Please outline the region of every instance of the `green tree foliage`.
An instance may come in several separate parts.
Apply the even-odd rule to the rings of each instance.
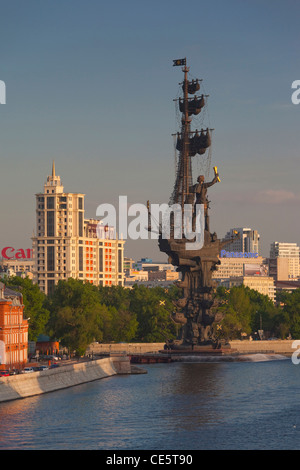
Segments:
[[[181,290],[173,286],[167,290],[161,287],[149,288],[135,284],[131,290],[120,286],[106,287],[100,287],[99,290],[102,302],[109,307],[115,314],[110,336],[107,340],[111,340],[113,334],[116,341],[162,342],[167,338],[173,338],[175,333],[175,327],[170,317],[171,313],[174,309],[172,301],[179,297]]]
[[[279,332],[278,325],[279,327],[280,310],[270,299],[267,295],[263,295],[258,292],[247,287],[245,289],[249,296],[250,301],[253,306],[253,312],[250,323],[252,332],[258,331],[262,325],[263,331],[267,331],[274,336],[278,336]]]
[[[221,323],[223,335],[228,339],[232,339],[241,338],[241,334],[245,332],[248,336],[251,332],[251,318],[254,312],[254,308],[250,301],[249,296],[245,288],[241,286],[242,287],[234,287],[228,290],[223,287],[218,288],[218,296],[223,303],[223,305],[220,309],[225,315],[225,316]]]
[[[59,281],[51,298],[46,302],[51,313],[48,325],[47,333],[53,338],[57,338],[72,351],[76,350],[81,355],[92,341],[104,342],[126,342],[137,341],[150,342],[162,342],[175,336],[175,326],[170,317],[173,307],[172,300],[178,297],[179,293],[178,289],[167,290],[160,287],[149,289],[143,286],[134,286],[132,290],[120,286],[104,287],[97,287],[89,283],[72,279],[66,281]]]
[[[58,339],[62,345],[82,355],[92,341],[107,342],[162,342],[176,337],[176,326],[170,317],[174,309],[173,301],[181,297],[181,290],[174,286],[167,289],[161,287],[149,288],[136,284],[131,290],[121,286],[97,287],[89,283],[73,279],[59,282],[51,297],[46,297],[29,278],[12,277],[3,280],[8,287],[20,291],[23,296],[25,318],[30,317],[29,326],[29,339],[35,341],[40,334],[47,334],[53,339]],[[270,335],[286,338],[290,333],[294,339],[300,338],[300,288],[290,293],[284,292],[279,295],[279,308],[268,297],[246,287],[240,286],[229,289],[218,287],[217,296],[221,302],[220,310],[226,315],[218,326],[221,336],[231,339],[240,339],[242,333],[253,334],[259,329],[261,324],[264,331],[268,331]]]
[[[129,290],[119,286],[104,287],[100,286],[99,291],[100,301],[108,308],[110,320],[104,335],[104,340],[108,342],[114,341],[115,342],[129,342],[134,340],[137,332],[138,324],[135,313],[130,310],[130,303]]]
[[[286,337],[286,330],[280,326],[281,322],[285,322],[283,312],[271,301],[269,297],[242,285],[237,287],[232,287],[230,290],[223,287],[218,287],[217,294],[222,303],[221,310],[225,313],[225,317],[221,323],[223,336],[229,339],[241,339],[241,334],[243,333],[255,335],[262,325],[263,331],[268,331],[271,336],[282,334]]]
[[[136,339],[143,342],[162,342],[168,339],[174,338],[176,333],[176,329],[174,324],[171,319],[170,315],[174,309],[172,302],[172,297],[177,295],[177,292],[173,290],[171,293],[160,287],[148,288],[144,286],[135,285],[130,292],[130,310],[136,314],[138,325]]]
[[[39,287],[35,284],[28,277],[24,278],[16,276],[3,279],[3,282],[10,288],[21,293],[23,297],[24,311],[24,318],[30,318],[29,325],[28,337],[30,341],[36,341],[39,335],[45,332],[46,325],[49,319],[50,311],[45,307],[46,299],[45,294],[40,291]]]
[[[102,341],[103,337],[103,332],[109,319],[109,313],[106,306],[100,304],[98,290],[92,284],[70,279],[67,281],[59,281],[54,291],[53,295],[49,300],[49,307],[51,314],[48,326],[48,332],[50,336],[55,337],[72,352],[75,351],[79,354],[83,354],[90,343],[94,341]]]
[[[287,334],[287,330],[291,334],[292,338],[296,339],[300,339],[300,289],[296,289],[290,293],[286,292],[282,292],[279,296],[279,300],[282,305],[282,311],[279,317],[278,327],[280,332],[285,335]]]

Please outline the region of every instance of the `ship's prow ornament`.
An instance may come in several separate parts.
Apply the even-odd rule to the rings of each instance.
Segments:
[[[204,175],[199,175],[194,184],[192,173],[192,159],[207,152],[211,146],[211,129],[192,130],[192,116],[199,114],[206,104],[206,98],[203,94],[199,97],[194,94],[200,90],[199,80],[189,80],[186,58],[173,60],[173,66],[183,66],[184,80],[182,84],[183,97],[178,100],[179,110],[181,114],[181,130],[177,134],[177,144],[178,158],[174,188],[170,201],[170,205],[180,205],[183,213],[187,204],[192,205],[193,217],[196,211],[196,206],[201,204],[204,211],[204,231],[203,244],[200,249],[187,249],[187,240],[183,231],[181,238],[175,237],[175,227],[171,225],[171,229],[169,238],[164,238],[162,233],[159,234],[159,249],[168,255],[170,263],[174,265],[181,274],[181,280],[178,284],[182,289],[183,297],[175,303],[176,310],[173,314],[173,320],[181,326],[178,338],[167,343],[165,348],[186,351],[196,351],[205,348],[220,348],[221,344],[218,339],[217,324],[224,317],[219,308],[220,304],[216,298],[216,282],[211,278],[220,263],[219,256],[222,247],[229,243],[219,240],[216,233],[210,233],[209,214],[209,202],[207,198],[207,189],[220,181],[216,166],[214,169],[214,178],[206,183]],[[193,230],[195,226],[193,218]]]

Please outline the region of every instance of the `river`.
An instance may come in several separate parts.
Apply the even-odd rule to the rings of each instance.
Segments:
[[[0,449],[39,450],[153,450],[250,449],[300,449],[300,365],[294,365],[291,360],[280,356],[253,355],[243,362],[228,362],[221,359],[209,360],[196,358],[181,362],[143,366],[149,373],[129,376],[115,376],[75,387],[38,396],[0,404]]]

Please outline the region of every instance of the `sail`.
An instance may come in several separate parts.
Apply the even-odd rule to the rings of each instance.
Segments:
[[[205,153],[206,149],[211,145],[211,138],[208,128],[205,132],[202,128],[200,135],[197,129],[193,137],[189,137],[188,142],[188,156],[194,156],[197,154],[201,155]],[[183,139],[178,132],[177,137],[176,149],[181,152],[183,151]]]
[[[184,80],[180,85],[183,91],[183,96],[175,100],[177,103],[177,109],[181,114],[181,130],[177,134],[177,139],[175,133],[175,145],[176,149],[179,153],[178,160],[175,152],[176,176],[175,182],[170,200],[170,204],[178,203],[182,205],[189,199],[190,189],[193,184],[193,162],[192,157],[198,156],[202,166],[206,164],[205,175],[208,173],[207,168],[210,164],[211,152],[206,153],[206,149],[211,146],[211,137],[209,129],[192,130],[192,125],[193,115],[198,115],[206,105],[206,95],[202,94],[195,95],[200,89],[200,82],[202,81],[197,79],[189,81],[187,77],[189,70],[185,63],[184,71]]]
[[[204,96],[202,95],[199,97],[195,96],[194,99],[188,101],[188,115],[198,115],[201,111],[205,104]],[[180,112],[184,113],[185,111],[185,101],[180,98],[179,99],[179,108]]]
[[[197,78],[196,80],[188,81],[188,94],[193,94],[200,90],[200,84]],[[185,90],[185,84],[183,82],[182,88],[184,92]]]
[[[200,136],[197,130],[195,134],[191,139],[190,148],[190,155],[193,156],[197,154],[201,155],[205,153],[206,149],[211,145],[211,139],[210,134],[208,128],[205,133],[202,129],[200,134]]]

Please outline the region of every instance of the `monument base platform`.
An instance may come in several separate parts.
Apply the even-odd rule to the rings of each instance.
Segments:
[[[160,354],[164,354],[172,356],[173,355],[186,355],[184,356],[191,355],[189,356],[202,355],[218,356],[229,355],[233,355],[238,354],[238,350],[229,347],[221,348],[217,349],[212,347],[199,346],[195,346],[193,349],[192,347],[173,349],[163,350],[159,351]]]

